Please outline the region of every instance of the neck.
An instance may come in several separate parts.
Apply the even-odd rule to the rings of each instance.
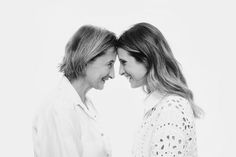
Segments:
[[[156,90],[151,93],[155,93],[155,97],[160,100],[167,95],[167,93],[158,91],[159,90]]]
[[[89,89],[91,89],[87,82],[82,78],[78,78],[78,79],[71,81],[71,83],[74,88],[80,97],[83,103],[85,104],[86,100],[86,93],[87,93]]]

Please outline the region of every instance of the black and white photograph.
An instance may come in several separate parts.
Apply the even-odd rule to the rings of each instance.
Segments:
[[[197,0],[182,0],[178,1],[170,0],[98,0],[46,0],[21,0],[0,1],[0,17],[1,21],[0,38],[1,43],[0,64],[1,71],[0,84],[1,99],[0,122],[0,157],[7,157],[19,156],[28,157],[211,157],[234,156],[234,143],[236,139],[235,113],[236,109],[234,98],[236,86],[235,54],[236,20],[235,2],[230,0]]]

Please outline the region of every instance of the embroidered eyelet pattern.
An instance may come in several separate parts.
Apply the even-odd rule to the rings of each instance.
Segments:
[[[196,157],[197,155],[195,124],[193,114],[189,102],[185,99],[178,96],[169,96],[160,104],[157,105],[148,112],[145,117],[137,136],[133,151],[133,156],[138,157],[164,157],[168,156],[173,157]]]

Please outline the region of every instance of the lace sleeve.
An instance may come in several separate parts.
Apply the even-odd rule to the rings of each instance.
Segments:
[[[169,99],[160,105],[157,109],[157,115],[154,121],[154,128],[151,135],[150,146],[150,156],[155,157],[159,156],[164,157],[168,156],[175,157],[196,156],[196,145],[194,117],[192,111],[191,107],[187,100],[180,97],[176,97]]]

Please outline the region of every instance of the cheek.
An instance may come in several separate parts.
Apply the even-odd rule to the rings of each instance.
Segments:
[[[147,69],[141,66],[138,66],[140,67],[135,67],[137,68],[133,69],[133,77],[137,79],[138,80],[143,79],[145,76],[147,71],[145,70]]]
[[[97,82],[97,81],[100,77],[100,73],[98,71],[94,71],[92,72],[87,74],[87,76],[89,80],[89,82],[93,83]]]
[[[146,79],[145,78],[145,74],[141,73],[140,73],[136,75],[136,80],[139,81]]]
[[[105,67],[103,68],[102,68],[98,70],[97,70],[96,74],[97,72],[97,77],[95,78],[100,79],[105,76],[109,74],[109,69]]]

